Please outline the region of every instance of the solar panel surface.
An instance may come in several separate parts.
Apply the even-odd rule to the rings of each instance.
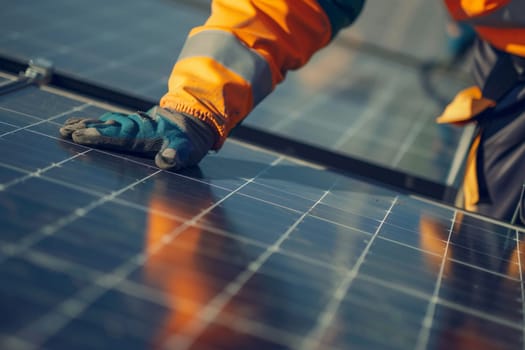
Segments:
[[[296,73],[290,73],[286,82],[254,111],[244,123],[305,142],[337,151],[449,185],[458,185],[453,165],[454,155],[461,130],[435,125],[434,119],[441,111],[444,105],[465,82],[459,75],[441,71],[432,73],[423,69],[425,60],[433,60],[443,56],[444,48],[445,15],[440,3],[427,1],[391,2],[369,0],[361,17],[349,31],[345,32],[329,47],[317,54],[305,68]],[[4,6],[0,14],[0,47],[2,51],[25,58],[44,57],[52,61],[56,67],[86,79],[157,101],[165,93],[169,73],[190,28],[203,23],[208,15],[209,1],[127,0],[106,1],[102,0],[58,0],[50,2],[38,2],[23,0]],[[409,57],[398,61],[348,45],[347,40],[371,43],[382,49],[394,50]]]
[[[199,167],[176,173],[156,169],[149,160],[79,146],[59,138],[57,128],[68,116],[98,113],[113,107],[54,90],[31,87],[0,97],[0,220],[3,226],[0,235],[0,348],[21,349],[81,349],[157,347],[187,349],[251,348],[256,349],[349,349],[433,349],[454,348],[523,349],[523,236],[514,229],[384,188],[230,140],[219,154],[208,156]]]

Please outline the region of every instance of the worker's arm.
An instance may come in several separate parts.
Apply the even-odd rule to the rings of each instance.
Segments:
[[[168,93],[159,101],[161,107],[187,121],[199,135],[209,138],[204,148],[194,153],[200,156],[187,158],[186,162],[177,160],[170,166],[183,167],[196,164],[211,149],[219,149],[234,126],[238,123],[283,80],[288,70],[296,69],[304,65],[316,51],[328,44],[340,29],[349,25],[358,17],[365,0],[213,0],[211,15],[204,25],[192,29],[170,76]],[[117,140],[142,137],[140,133],[123,133],[117,128],[109,128],[104,125],[113,120],[121,122],[106,115],[104,124],[90,123],[88,129],[98,130],[88,132],[96,137],[89,137],[89,144],[96,145],[98,134],[105,138],[101,146],[124,149],[120,144],[129,144]],[[168,119],[165,124],[178,128],[177,138],[186,138],[188,146],[192,149],[194,135],[181,128],[178,122]],[[84,139],[75,136],[83,126],[75,121],[76,127],[62,133],[67,136],[71,135],[76,142],[83,143]],[[173,144],[167,148],[158,147],[163,152],[176,153],[177,142],[168,141],[163,144]],[[158,138],[166,140],[165,129],[153,126]],[[139,118],[133,117],[134,129],[147,126]],[[133,141],[134,151],[141,152],[140,145],[149,143]],[[162,113],[152,119],[164,120]],[[153,148],[149,145],[145,151],[152,152]],[[112,147],[113,139],[120,146]],[[166,164],[156,162],[160,166],[166,168]]]

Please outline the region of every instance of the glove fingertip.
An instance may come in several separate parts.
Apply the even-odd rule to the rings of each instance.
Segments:
[[[61,127],[60,129],[59,127],[59,132],[62,137],[71,138],[71,135],[73,131],[69,128],[65,127]]]
[[[180,163],[176,150],[171,148],[167,148],[159,152],[158,152],[155,158],[155,162],[158,167],[162,169],[170,169],[177,170],[183,167]]]
[[[100,143],[101,135],[101,133],[95,128],[84,128],[86,129],[82,129],[74,131],[71,135],[72,138],[74,142],[81,144],[96,144]]]

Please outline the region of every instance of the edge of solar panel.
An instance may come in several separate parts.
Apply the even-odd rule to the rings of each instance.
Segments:
[[[336,171],[348,172],[355,175],[363,176],[369,179],[400,190],[416,193],[452,204],[456,195],[456,188],[422,177],[410,174],[403,171],[384,166],[359,158],[333,151],[278,135],[258,128],[244,125],[238,125],[230,137],[278,152],[284,152],[290,156],[307,160],[327,167]],[[50,85],[76,93],[135,110],[147,110],[156,103],[128,93],[83,80],[59,70],[55,69],[51,78]],[[17,73],[25,70],[29,64],[19,58],[0,53],[0,67],[10,73]]]

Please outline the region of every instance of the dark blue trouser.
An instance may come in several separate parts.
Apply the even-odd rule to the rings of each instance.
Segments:
[[[477,119],[480,142],[477,155],[477,171],[479,195],[479,201],[477,205],[477,211],[482,214],[509,222],[516,218],[515,223],[525,226],[525,213],[523,193],[522,189],[525,182],[525,72],[525,58],[512,56],[504,61],[506,66],[512,65],[517,73],[513,78],[508,72],[498,72],[496,66],[503,55],[509,55],[492,47],[486,43],[479,41],[475,47],[474,62],[474,75],[477,83],[484,92],[484,96],[497,100],[497,106],[483,113]]]

